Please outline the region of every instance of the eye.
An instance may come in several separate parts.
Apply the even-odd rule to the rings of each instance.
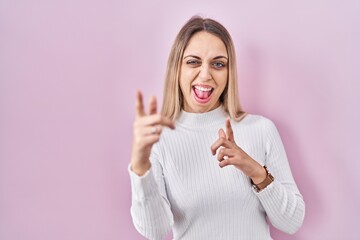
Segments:
[[[189,59],[186,63],[186,64],[191,65],[198,65],[202,63],[198,60],[192,59],[190,61]]]
[[[225,63],[221,62],[214,62],[213,61],[212,66],[218,69],[222,68],[226,66]]]

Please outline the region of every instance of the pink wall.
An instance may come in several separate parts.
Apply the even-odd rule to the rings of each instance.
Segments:
[[[12,1],[0,0],[0,239],[17,240],[142,239],[132,225],[129,212],[130,202],[130,187],[127,167],[130,157],[135,89],[142,89],[147,97],[154,94],[161,98],[163,76],[168,52],[177,31],[188,18],[197,13],[217,19],[225,25],[232,34],[237,48],[242,103],[247,111],[262,114],[274,120],[278,127],[287,150],[294,175],[307,203],[306,219],[303,228],[292,237],[273,230],[274,239],[318,240],[359,239],[360,233],[358,222],[360,194],[359,180],[360,162],[357,152],[359,148],[360,58],[360,1],[262,1],[184,1],[171,3],[165,0],[145,1]]]

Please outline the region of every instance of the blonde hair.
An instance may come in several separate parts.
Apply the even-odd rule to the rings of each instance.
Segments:
[[[246,114],[242,109],[239,102],[236,63],[236,59],[234,46],[229,32],[218,22],[212,19],[199,17],[200,16],[194,16],[182,27],[177,36],[172,47],[168,60],[165,79],[163,103],[161,112],[163,116],[169,117],[174,120],[178,117],[184,103],[183,96],[179,84],[179,75],[184,51],[189,41],[194,34],[201,31],[205,31],[219,37],[225,44],[228,56],[228,79],[227,84],[220,98],[222,104],[224,109],[233,120],[240,121]]]

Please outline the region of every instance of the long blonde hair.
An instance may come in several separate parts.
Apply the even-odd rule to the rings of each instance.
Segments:
[[[179,75],[184,51],[189,41],[194,34],[201,31],[205,31],[219,37],[225,44],[229,60],[228,67],[228,79],[227,84],[220,98],[222,104],[225,111],[229,114],[232,119],[239,121],[245,116],[245,112],[242,109],[239,102],[237,76],[235,49],[230,34],[220,23],[212,19],[199,17],[200,16],[194,16],[182,27],[177,36],[172,47],[168,60],[165,79],[164,91],[162,109],[161,111],[162,115],[170,118],[174,120],[178,117],[184,103],[183,96],[179,84]]]

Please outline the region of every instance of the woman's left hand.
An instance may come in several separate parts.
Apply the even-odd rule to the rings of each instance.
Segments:
[[[233,165],[240,170],[246,175],[251,178],[254,183],[257,184],[263,181],[266,177],[266,170],[256,161],[252,158],[242,149],[235,143],[233,132],[229,118],[226,119],[226,134],[223,129],[220,129],[218,133],[219,137],[214,143],[211,147],[212,154],[215,155],[218,149],[217,159],[219,162],[219,166],[222,168],[229,165]]]

